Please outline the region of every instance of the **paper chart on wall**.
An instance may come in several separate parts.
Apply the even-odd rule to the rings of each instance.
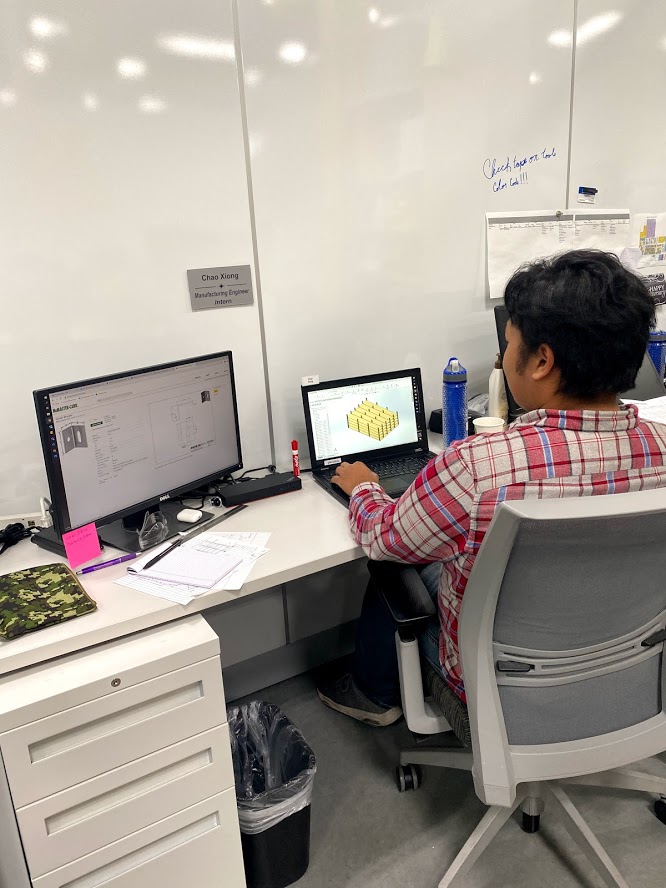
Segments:
[[[622,258],[626,265],[638,273],[644,280],[657,304],[666,304],[666,213],[657,213],[647,214],[633,214],[632,220],[630,244]]]
[[[600,249],[612,252],[619,256],[628,247],[630,236],[630,210],[606,210],[594,208],[574,211],[527,211],[486,214],[487,246],[487,264],[490,299],[502,299],[506,282],[520,265],[530,261],[573,249]]]
[[[632,220],[630,248],[636,259],[636,266],[639,271],[650,270],[658,270],[663,272],[666,268],[666,212],[649,214],[639,213],[633,215]]]

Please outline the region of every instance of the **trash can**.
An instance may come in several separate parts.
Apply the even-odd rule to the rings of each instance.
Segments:
[[[300,732],[275,704],[255,701],[239,707],[233,706],[227,710],[231,741],[238,811],[247,884],[248,888],[284,888],[301,878],[308,868],[310,845],[310,807],[316,764],[315,757]]]

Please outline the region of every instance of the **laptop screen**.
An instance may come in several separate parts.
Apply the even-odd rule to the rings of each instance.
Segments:
[[[358,458],[363,455],[379,451],[384,455],[417,449],[427,441],[420,374],[420,370],[406,370],[392,373],[338,380],[303,388],[304,407],[312,464],[332,465],[344,459]]]

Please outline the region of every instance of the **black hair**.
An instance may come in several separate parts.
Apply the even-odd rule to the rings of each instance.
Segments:
[[[505,305],[510,320],[522,336],[524,360],[545,343],[552,348],[556,365],[561,373],[560,392],[577,398],[594,398],[607,394],[618,394],[633,388],[648,343],[650,330],[655,322],[655,306],[653,298],[640,278],[625,268],[614,254],[593,250],[576,250],[533,262],[518,269],[507,283],[505,291]]]

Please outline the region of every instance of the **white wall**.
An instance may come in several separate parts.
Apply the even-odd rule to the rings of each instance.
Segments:
[[[277,456],[285,466],[291,437],[305,441],[299,386],[303,374],[317,373],[323,379],[420,365],[428,409],[440,404],[442,366],[455,353],[472,373],[471,389],[484,390],[497,347],[493,316],[486,298],[484,215],[485,211],[565,206],[572,47],[553,46],[548,35],[573,26],[573,0],[484,2],[469,9],[456,0],[384,0],[380,3],[244,2],[239,3],[244,65],[263,79],[247,92],[248,125],[253,146],[252,171]],[[554,146],[558,156],[531,169],[528,185],[495,192],[483,173],[484,159],[537,152]],[[285,43],[292,65],[279,57]]]
[[[161,35],[196,35],[216,41],[212,50],[225,54],[226,41],[234,40],[230,3],[211,0],[81,2],[77,0],[53,0],[40,6],[21,0],[4,0],[0,8],[0,291],[3,303],[0,324],[0,373],[5,421],[0,425],[0,516],[37,508],[39,496],[47,491],[31,395],[34,388],[230,348],[234,354],[245,465],[267,464],[270,457],[257,306],[191,313],[185,271],[189,268],[253,262],[236,66],[234,60],[186,58],[163,51],[157,41]],[[28,26],[36,9],[63,26],[63,34],[38,40]],[[148,69],[142,80],[121,79],[115,67],[121,57],[144,59]],[[45,54],[49,63],[41,73],[27,69],[23,54],[32,49]],[[141,111],[138,103],[147,97],[153,108],[164,102],[163,111]],[[87,110],[83,103],[86,92],[97,98],[96,110]]]

